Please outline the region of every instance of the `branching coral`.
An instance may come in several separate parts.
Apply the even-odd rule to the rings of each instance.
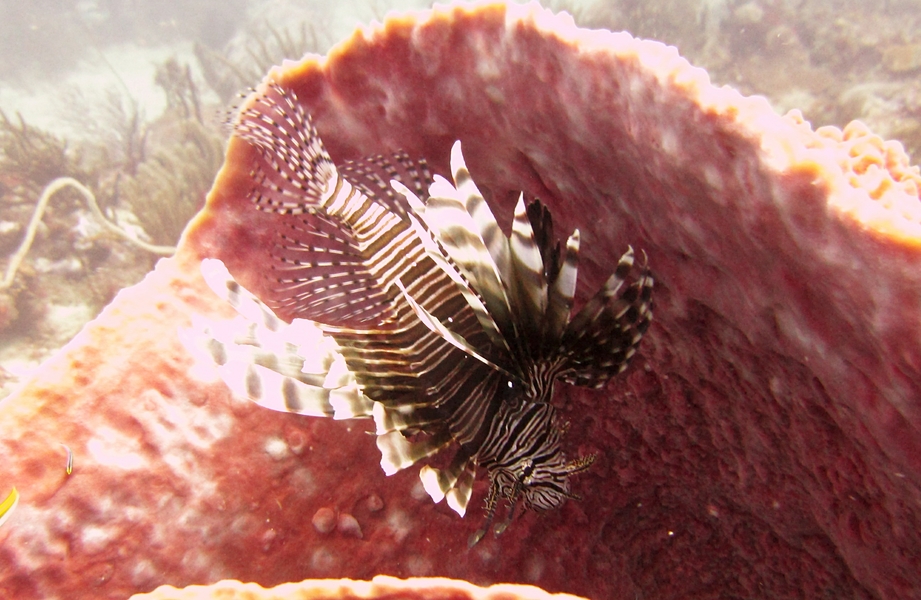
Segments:
[[[99,199],[102,205],[107,206],[109,199],[105,190],[105,181],[114,171],[133,174],[139,164],[146,159],[150,126],[137,99],[130,96],[123,85],[107,89],[101,97],[87,95],[84,91],[77,89],[65,90],[61,104],[61,115],[70,128],[80,133],[81,141],[78,148],[84,170],[95,175],[100,182]],[[88,178],[76,177],[82,181],[89,182]]]
[[[174,242],[193,214],[203,205],[204,196],[223,160],[223,138],[216,128],[207,124],[203,114],[200,88],[193,77],[189,66],[180,64],[175,58],[171,58],[158,67],[155,81],[163,89],[167,99],[167,107],[162,117],[152,125],[151,150],[148,158],[138,165],[136,171],[119,179],[116,194],[125,200],[151,236],[166,242]]]
[[[224,103],[228,102],[238,93],[260,79],[269,68],[285,59],[297,59],[309,52],[321,52],[328,44],[318,32],[323,30],[303,20],[296,28],[278,29],[267,23],[258,29],[254,29],[237,45],[239,51],[232,48],[225,55],[214,51],[201,44],[196,44],[194,50],[202,69],[202,73],[208,84],[219,96]]]
[[[204,197],[223,159],[222,139],[214,132],[194,120],[187,120],[180,123],[180,139],[154,151],[151,157],[140,165],[135,176],[124,179],[119,192],[124,197],[147,231],[156,239],[175,241],[190,218],[204,204]]]
[[[128,234],[125,230],[108,220],[100,210],[94,194],[85,186],[75,179],[68,177],[62,177],[54,180],[45,188],[36,205],[35,210],[26,229],[26,233],[20,246],[10,259],[3,279],[0,283],[0,290],[8,289],[12,284],[19,266],[31,247],[40,222],[46,208],[52,197],[61,190],[70,187],[76,190],[82,195],[91,211],[105,228],[133,244],[143,249],[156,254],[170,255],[175,251],[175,247],[151,245]]]
[[[28,124],[21,115],[17,114],[15,121],[0,109],[0,170],[3,174],[6,183],[24,186],[26,194],[37,193],[45,182],[57,176],[65,175],[82,178],[83,174],[68,154],[68,147],[65,141],[53,135]]]
[[[167,100],[167,110],[179,113],[184,120],[193,120],[203,124],[203,121],[198,89],[193,79],[189,65],[181,65],[176,58],[170,58],[156,69],[155,82],[165,91]]]
[[[170,58],[157,69],[156,80],[167,96],[167,111],[155,122],[146,121],[136,101],[113,89],[102,102],[77,95],[65,102],[84,137],[76,146],[51,133],[40,130],[19,117],[18,121],[0,112],[0,187],[4,192],[3,202],[16,208],[3,213],[6,229],[3,253],[11,255],[0,280],[0,330],[22,316],[16,307],[20,292],[43,293],[23,283],[21,267],[30,251],[49,264],[67,264],[71,274],[81,273],[85,291],[95,286],[107,290],[120,288],[131,282],[111,275],[122,268],[87,269],[89,263],[107,260],[113,246],[95,238],[96,231],[107,231],[148,252],[169,256],[175,248],[142,241],[113,220],[115,211],[129,207],[145,231],[164,244],[175,242],[190,217],[200,208],[223,157],[222,138],[216,127],[206,125],[200,91],[188,66]],[[47,237],[40,250],[35,247],[43,221],[48,230],[71,233]],[[71,214],[82,199],[93,215],[85,224],[83,216]],[[131,264],[135,259],[115,258]],[[53,197],[57,204],[49,211]],[[110,297],[108,290],[100,296]]]

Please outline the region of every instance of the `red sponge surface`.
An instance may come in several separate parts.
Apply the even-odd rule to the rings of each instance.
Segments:
[[[276,413],[231,398],[223,385],[197,366],[177,337],[196,313],[217,319],[232,314],[207,290],[197,270],[202,257],[219,256],[248,289],[264,289],[272,216],[255,211],[247,197],[253,149],[235,139],[206,207],[187,230],[178,253],[115,301],[44,367],[38,378],[0,406],[0,495],[17,486],[21,501],[0,529],[0,596],[12,598],[120,598],[167,583],[180,587],[230,578],[270,585],[312,577],[445,576],[481,583],[523,582],[595,598],[911,598],[921,596],[921,232],[917,174],[897,144],[884,142],[858,125],[815,133],[795,115],[777,117],[764,100],[716,87],[668,47],[609,32],[586,32],[535,7],[492,6],[414,14],[355,35],[322,58],[275,70],[269,77],[298,94],[336,161],[403,149],[446,174],[450,144],[460,138],[471,172],[505,225],[520,189],[538,195],[552,210],[561,235],[579,227],[582,241],[579,299],[601,286],[627,243],[646,251],[656,279],[656,319],[629,371],[598,392],[559,387],[556,400],[571,424],[566,439],[568,455],[596,453],[595,465],[573,483],[583,498],[547,515],[524,514],[504,533],[467,550],[466,539],[480,526],[481,485],[465,520],[427,498],[414,469],[386,478],[367,422],[336,422]],[[74,453],[74,471],[68,476],[63,443]]]

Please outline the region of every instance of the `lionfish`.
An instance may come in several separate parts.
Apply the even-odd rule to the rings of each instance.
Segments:
[[[234,134],[256,147],[262,157],[253,164],[250,197],[257,209],[273,213],[277,229],[267,291],[260,299],[235,282],[220,260],[206,259],[201,268],[210,287],[243,314],[244,328],[231,333],[207,330],[209,350],[225,381],[238,394],[274,410],[337,418],[372,417],[383,469],[388,476],[452,445],[457,449],[445,468],[422,467],[419,478],[434,502],[443,500],[462,517],[472,494],[476,468],[484,468],[489,478],[485,524],[470,539],[471,547],[485,535],[503,498],[508,503],[507,518],[494,528],[497,535],[511,522],[517,504],[539,512],[559,507],[571,497],[569,477],[590,467],[593,455],[567,460],[560,445],[566,426],[551,403],[555,381],[598,388],[627,367],[652,319],[652,279],[645,259],[638,265],[631,246],[620,258],[610,278],[572,319],[580,240],[576,230],[563,245],[555,238],[550,211],[538,201],[519,196],[509,237],[503,233],[465,165],[459,141],[453,145],[450,160],[453,184],[402,153],[334,165],[309,117],[292,92],[270,82],[233,119]]]

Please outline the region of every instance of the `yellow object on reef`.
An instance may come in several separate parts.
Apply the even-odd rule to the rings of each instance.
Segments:
[[[8,519],[19,500],[19,494],[15,487],[13,487],[10,493],[2,503],[0,503],[0,526]]]
[[[59,445],[64,448],[67,454],[67,460],[65,468],[66,474],[69,475],[73,472],[73,466],[74,456],[72,451],[69,446],[62,443]]]

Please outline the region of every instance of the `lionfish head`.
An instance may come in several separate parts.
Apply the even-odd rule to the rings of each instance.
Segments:
[[[551,461],[540,463],[529,460],[516,472],[498,470],[491,484],[498,488],[498,493],[504,497],[514,506],[519,500],[526,510],[545,511],[558,508],[568,499],[576,499],[580,497],[571,493],[569,477],[574,474],[585,470],[594,462],[594,455],[588,455],[572,461],[566,461],[562,454],[557,452]]]
[[[561,438],[567,426],[557,424],[556,410],[551,404],[524,402],[517,406],[512,403],[498,415],[490,432],[492,438],[497,439],[497,434],[506,433],[505,442],[494,447],[494,452],[480,458],[489,475],[490,487],[486,500],[486,519],[484,525],[470,540],[471,546],[481,540],[491,524],[500,500],[505,499],[509,506],[507,518],[494,528],[497,534],[502,532],[512,520],[519,502],[526,510],[545,511],[558,508],[568,499],[578,498],[570,490],[569,477],[588,468],[595,459],[591,454],[568,462],[561,449]]]

